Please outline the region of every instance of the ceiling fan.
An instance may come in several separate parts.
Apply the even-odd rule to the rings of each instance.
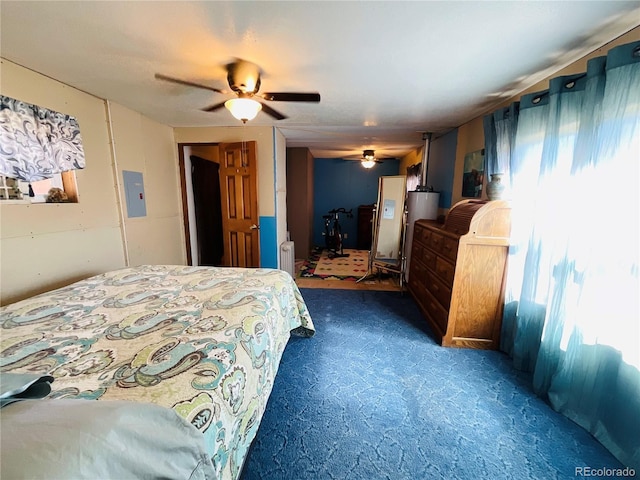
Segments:
[[[375,151],[371,149],[367,149],[363,151],[362,156],[354,157],[345,157],[345,159],[351,159],[355,160],[360,161],[363,167],[367,169],[370,169],[378,163],[383,163],[383,160],[388,159],[393,159],[390,157],[381,158],[375,155]]]
[[[257,99],[269,101],[298,102],[309,102],[316,103],[320,102],[320,94],[316,92],[270,92],[258,93],[261,85],[261,70],[256,64],[242,59],[236,59],[235,61],[226,65],[227,79],[229,86],[236,97],[222,102],[211,105],[202,109],[203,111],[212,112],[225,107],[237,118],[244,123],[254,118],[261,109],[266,113],[277,120],[281,120],[288,117]],[[164,81],[208,90],[222,94],[228,94],[232,92],[213,87],[157,73],[154,78]]]
[[[376,158],[374,150],[364,150],[363,153],[361,160],[360,158],[361,163],[364,168],[369,169],[373,167],[377,163],[382,163],[382,161]]]

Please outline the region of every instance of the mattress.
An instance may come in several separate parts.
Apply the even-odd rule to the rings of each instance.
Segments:
[[[279,270],[155,265],[122,269],[95,276],[60,289],[0,308],[0,368],[2,372],[34,373],[53,376],[52,391],[44,402],[59,399],[78,399],[106,401],[132,401],[158,405],[171,410],[202,433],[217,477],[228,479],[237,478],[251,442],[255,436],[271,390],[281,357],[291,333],[304,336],[313,336],[314,326],[301,294],[290,275]]]

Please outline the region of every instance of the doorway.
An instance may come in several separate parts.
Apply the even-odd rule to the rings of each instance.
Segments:
[[[259,249],[259,230],[257,204],[257,161],[255,141],[223,144],[178,144],[187,259],[188,265],[202,265],[248,267],[256,267],[260,266]]]
[[[209,266],[222,266],[224,252],[222,210],[219,172],[220,164],[211,160],[191,154],[190,158],[191,164],[191,176],[193,192],[196,222],[198,265]]]

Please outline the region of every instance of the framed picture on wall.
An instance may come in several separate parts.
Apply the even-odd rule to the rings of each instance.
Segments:
[[[484,179],[484,149],[476,151],[466,154],[464,160],[464,168],[462,190],[462,197],[475,198],[481,198]]]

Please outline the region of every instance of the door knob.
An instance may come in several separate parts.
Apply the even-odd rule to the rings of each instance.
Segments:
[[[250,226],[250,229],[255,230],[259,230],[261,226],[254,224]]]

